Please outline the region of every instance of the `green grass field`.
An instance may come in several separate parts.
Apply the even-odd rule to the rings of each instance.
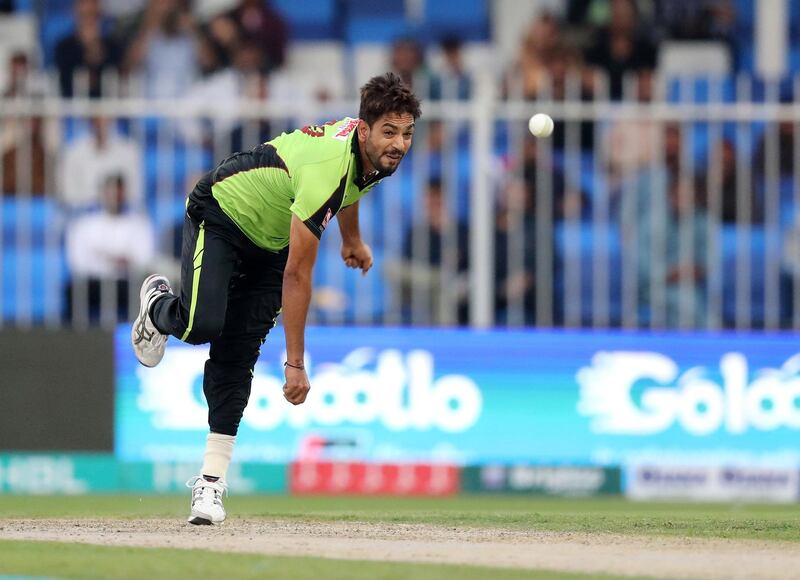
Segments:
[[[800,542],[800,505],[726,505],[651,503],[633,503],[618,499],[558,499],[525,497],[463,496],[446,499],[343,498],[266,496],[229,498],[225,505],[232,518],[258,518],[311,521],[344,521],[418,523],[449,526],[494,527],[521,529],[689,537],[752,539]],[[11,541],[0,541],[0,575],[20,574],[64,578],[95,577],[168,577],[175,579],[197,574],[214,575],[214,569],[227,570],[221,577],[314,579],[337,578],[425,578],[467,580],[473,578],[588,578],[572,575],[456,566],[340,561],[310,558],[245,555],[214,555],[193,551],[106,547]],[[153,518],[184,518],[189,498],[182,496],[122,496],[56,497],[0,496],[0,540],[2,536],[2,518]]]
[[[800,505],[771,505],[636,503],[617,498],[599,499],[571,499],[501,496],[462,496],[444,499],[438,498],[297,497],[279,496],[232,496],[226,500],[226,508],[232,517],[297,519],[305,520],[423,523],[450,526],[487,526],[559,531],[601,532],[625,534],[661,534],[675,536],[777,540],[800,542]],[[188,505],[188,496],[90,496],[62,497],[0,496],[0,518],[118,517],[122,518],[185,517]]]
[[[299,580],[369,580],[377,579],[452,580],[480,580],[490,577],[494,580],[535,579],[568,579],[607,578],[603,576],[565,574],[552,572],[520,571],[459,566],[329,560],[320,558],[280,557],[234,554],[214,554],[192,550],[179,550],[107,547],[41,542],[12,542],[0,540],[0,579],[5,575],[26,575],[53,578],[106,578],[139,580],[146,578],[178,580],[188,578]]]

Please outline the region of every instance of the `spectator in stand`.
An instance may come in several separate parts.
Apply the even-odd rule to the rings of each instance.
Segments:
[[[263,56],[263,72],[269,72],[281,67],[284,63],[288,38],[287,26],[281,14],[272,8],[269,3],[264,0],[240,0],[239,5],[227,14],[238,26],[241,38],[256,45]]]
[[[197,75],[197,32],[192,15],[185,0],[150,0],[143,14],[140,14],[133,42],[129,47],[125,56],[125,70],[132,71],[143,70],[145,77],[145,91],[147,96],[153,98],[174,98],[183,96]]]
[[[712,156],[708,173],[700,172],[696,179],[696,190],[701,193],[697,196],[708,201],[709,211],[715,212],[718,205],[722,223],[736,224],[739,220],[739,209],[738,202],[739,194],[737,164],[737,153],[733,142],[728,139],[723,139],[718,144]],[[751,224],[762,223],[764,218],[764,206],[754,187],[747,186],[744,191],[750,203],[749,216],[742,215],[742,219]]]
[[[795,124],[790,121],[782,121],[768,128],[759,139],[752,161],[754,184],[753,193],[764,205],[764,219],[770,224],[776,220],[782,228],[797,228],[800,223],[800,210],[796,198],[795,161],[799,144],[794,140]],[[782,95],[781,101],[785,103],[792,101],[789,95]],[[778,215],[773,215],[773,210]]]
[[[430,308],[432,321],[438,324],[457,322],[462,325],[467,323],[467,282],[469,232],[466,224],[456,220],[446,206],[446,201],[441,181],[436,177],[429,181],[424,200],[425,209],[421,220],[409,226],[403,237],[402,262],[388,265],[387,274],[394,284],[406,318],[412,317],[413,299],[417,292],[427,293],[425,302]],[[455,320],[450,319],[449,314],[445,309],[450,301],[456,305]],[[449,300],[442,300],[445,292],[449,295]]]
[[[594,41],[585,52],[585,60],[590,64],[606,72],[609,78],[610,97],[617,101],[623,97],[625,75],[630,72],[640,71],[644,69],[654,69],[656,65],[656,47],[641,31],[637,8],[634,0],[612,0],[610,20],[608,26],[596,31]]]
[[[499,324],[513,321],[513,309],[520,306],[522,310],[522,322],[527,326],[535,323],[536,308],[535,293],[536,221],[535,217],[536,205],[534,197],[524,181],[517,179],[511,179],[502,190],[495,218],[494,249],[494,259],[495,303],[496,319]]]
[[[12,116],[2,122],[0,133],[0,156],[3,164],[0,169],[2,193],[6,195],[43,195],[52,190],[53,176],[51,171],[54,155],[52,133],[46,129],[51,128],[42,117],[16,117]],[[31,88],[34,83],[28,55],[23,52],[13,52],[8,61],[8,84],[2,95],[6,98],[35,99],[41,96]]]
[[[184,110],[196,112],[198,116],[202,115],[208,110],[208,103],[230,102],[239,98],[241,94],[241,84],[237,73],[227,64],[227,56],[221,46],[204,30],[198,36],[197,50],[199,75],[188,89],[182,103]],[[178,123],[179,130],[188,143],[204,146],[211,146],[215,135],[227,134],[232,129],[236,115],[235,111],[224,109],[219,111],[224,117],[215,117],[213,122],[207,118],[182,118]]]
[[[548,90],[551,80],[553,62],[558,55],[563,53],[564,45],[559,24],[555,17],[549,13],[545,13],[531,22],[520,46],[517,62],[506,79],[504,92],[512,98],[519,97],[526,99],[535,99],[542,93]]]
[[[103,302],[104,286],[111,290],[112,304],[116,303],[115,319],[127,320],[129,311],[128,299],[131,280],[139,277],[142,271],[150,265],[155,257],[155,240],[153,226],[147,217],[131,210],[127,203],[127,190],[124,175],[110,175],[103,184],[102,207],[75,219],[68,225],[66,235],[66,252],[72,280],[67,290],[68,317],[88,310],[89,320],[94,323],[100,319]]]
[[[561,29],[561,25],[551,13],[545,13],[532,21],[520,47],[518,58],[515,64],[504,79],[503,92],[507,98],[515,99],[519,98],[527,100],[550,99],[557,101],[586,101],[591,99],[593,90],[592,79],[583,65],[579,51],[571,44],[564,40]],[[567,127],[574,123],[579,123],[580,150],[591,151],[595,142],[592,122],[569,122],[556,123],[552,139],[553,149],[560,151],[566,147]]]
[[[444,99],[449,100],[468,100],[471,95],[471,79],[465,68],[461,41],[458,37],[453,36],[442,39],[441,46],[444,61],[444,69],[431,78],[431,87],[430,98],[434,100]]]
[[[562,170],[556,167],[546,166],[544,168],[552,187],[550,202],[552,209],[552,220],[559,221],[573,219],[588,219],[591,215],[591,203],[588,195],[578,188],[569,185]],[[540,168],[539,155],[539,143],[536,138],[528,136],[525,140],[523,147],[522,172],[528,198],[526,207],[532,212],[536,212],[539,196],[539,181],[538,177]]]
[[[230,63],[224,48],[211,36],[208,30],[204,29],[198,34],[197,41],[197,60],[199,77],[194,86],[195,87],[206,81],[213,80],[220,73],[225,73],[230,71]],[[194,87],[190,93],[194,94]]]
[[[229,14],[218,14],[209,21],[207,27],[207,33],[212,42],[220,49],[223,56],[222,64],[225,66],[231,66],[234,61],[235,53],[243,41],[239,27]]]
[[[246,40],[238,50],[234,58],[235,70],[238,77],[240,86],[240,94],[245,98],[260,100],[265,100],[273,96],[273,80],[275,75],[268,75],[261,74],[264,61],[264,54],[255,43]],[[271,126],[268,119],[260,118],[251,118],[243,119],[239,117],[239,123],[232,127],[230,135],[230,147],[235,151],[241,151],[248,150],[257,144],[270,139],[272,135]],[[298,95],[286,92],[283,96],[297,102]]]
[[[105,185],[111,176],[121,175],[125,184],[126,198],[134,207],[141,207],[143,200],[142,172],[143,168],[142,154],[138,145],[132,140],[114,131],[112,120],[104,117],[93,117],[89,123],[89,131],[66,145],[59,169],[60,198],[65,205],[72,209],[86,208],[100,203]]]
[[[8,73],[7,83],[3,95],[4,98],[28,98],[32,96],[32,73],[30,63],[30,59],[27,53],[20,51],[16,51],[11,54],[8,61]]]
[[[58,71],[61,94],[65,97],[80,96],[100,97],[103,90],[103,72],[111,70],[116,71],[120,60],[120,48],[114,39],[103,32],[99,0],[76,0],[74,6],[76,26],[74,32],[61,39],[55,47],[55,60]],[[77,75],[86,74],[84,85]]]
[[[429,96],[431,89],[431,76],[426,65],[424,51],[419,42],[409,37],[396,38],[391,47],[390,64],[392,71],[399,75],[406,85],[413,88],[418,95],[425,97]]]
[[[783,121],[778,124],[777,156],[778,162],[778,172],[781,177],[788,177],[793,176],[795,152],[794,125],[791,121]],[[769,130],[760,137],[753,160],[753,165],[754,173],[762,179],[766,175],[769,162],[767,158],[767,143],[771,136]],[[786,103],[786,98],[781,100]]]
[[[705,291],[705,260],[711,232],[716,232],[715,217],[708,215],[701,193],[696,190],[694,179],[680,174],[680,162],[683,148],[680,130],[677,126],[671,125],[666,129],[664,162],[645,169],[635,177],[635,187],[622,200],[621,226],[623,237],[623,246],[630,251],[635,248],[638,277],[639,305],[648,311],[650,322],[654,327],[683,328],[704,328],[709,321]],[[661,289],[663,302],[658,304],[653,292],[654,287]]]
[[[200,34],[199,39],[199,60],[201,75],[188,91],[184,101],[187,107],[206,111],[209,102],[230,102],[242,98],[264,100],[273,95],[274,75],[263,75],[264,53],[253,41],[246,40],[236,44],[232,58],[233,66],[224,66],[227,59],[220,44],[209,34]],[[269,122],[263,119],[243,118],[234,110],[220,110],[213,123],[207,120],[190,119],[182,120],[179,126],[183,135],[189,142],[212,146],[214,137],[221,137],[231,150],[238,151],[249,149],[258,143],[268,140],[272,134]],[[297,95],[280,95],[294,99],[296,103]]]
[[[624,176],[632,174],[648,167],[656,160],[660,134],[662,130],[662,124],[647,116],[646,118],[621,120],[614,123],[609,127],[605,140],[604,152],[609,170],[609,188],[613,190],[618,188]],[[639,72],[636,77],[636,93],[637,101],[641,104],[651,104],[655,97],[655,76],[653,71],[646,69]]]
[[[54,162],[54,156],[45,133],[45,123],[42,117],[13,119],[13,127],[8,125],[4,126],[2,148],[2,190],[4,195],[45,195],[53,189],[53,177],[51,168]]]

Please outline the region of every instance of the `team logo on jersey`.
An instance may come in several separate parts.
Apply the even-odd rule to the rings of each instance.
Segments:
[[[324,127],[319,125],[306,125],[300,129],[302,133],[312,137],[320,137],[324,136]]]
[[[334,134],[334,138],[339,140],[346,141],[349,135],[358,125],[359,119],[350,119],[347,123],[340,128],[338,132]]]
[[[325,216],[321,224],[321,230],[325,230],[333,216],[332,208],[328,208]]]
[[[331,120],[321,125],[315,124],[307,125],[302,127],[300,131],[305,134],[312,137],[323,137],[325,133],[325,127],[333,125],[338,122],[335,120]]]

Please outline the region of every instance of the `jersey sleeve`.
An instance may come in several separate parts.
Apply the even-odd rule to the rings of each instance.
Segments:
[[[292,177],[295,195],[290,210],[296,216],[319,238],[331,220],[341,208],[344,197],[347,174],[340,167],[341,158],[336,158],[325,162],[305,165],[297,169]]]

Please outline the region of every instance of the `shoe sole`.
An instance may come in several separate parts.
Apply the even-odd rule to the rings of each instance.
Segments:
[[[159,275],[154,274],[145,279],[140,290],[140,308],[139,313],[131,328],[131,343],[134,347],[134,353],[136,354],[135,342],[136,338],[136,330],[143,322],[147,314],[147,304],[145,299],[146,293],[146,289],[152,279],[163,277]],[[139,358],[137,353],[137,359],[144,367],[152,368],[156,366],[160,360],[153,364],[148,364]]]
[[[196,513],[192,515],[188,520],[189,523],[195,525],[217,525],[221,524],[224,520],[218,522],[214,522],[212,518],[205,514]]]

